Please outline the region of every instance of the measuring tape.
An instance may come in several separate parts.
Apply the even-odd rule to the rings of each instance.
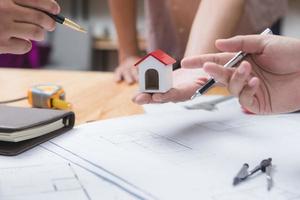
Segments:
[[[71,104],[65,101],[65,92],[61,86],[52,84],[40,84],[42,85],[37,85],[30,88],[29,87],[28,94],[28,101],[33,107],[42,108],[48,108],[63,109],[63,110],[67,109],[71,109]]]

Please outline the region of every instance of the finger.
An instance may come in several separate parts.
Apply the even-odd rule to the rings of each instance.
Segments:
[[[31,24],[21,23],[15,22],[15,24],[14,31],[11,33],[12,37],[18,38],[21,39],[29,40],[40,41],[44,40],[45,36],[45,31],[41,27]]]
[[[206,77],[199,77],[198,79],[197,77],[196,83],[200,85],[204,85],[208,80],[208,78]]]
[[[267,38],[271,36],[255,35],[248,35],[246,36],[237,36],[227,39],[220,39],[216,41],[216,47],[221,51],[231,52],[235,52],[242,51],[248,53],[258,53],[256,54],[262,53],[267,42]]]
[[[213,63],[209,63],[211,62],[204,64],[204,71],[211,75],[216,81],[225,85],[226,87],[227,85],[228,87],[229,81],[233,73],[233,69],[224,68],[223,66]]]
[[[213,62],[218,64],[223,65],[233,57],[235,55],[232,53],[217,53],[213,54],[206,54],[199,56],[190,57],[184,58],[181,62],[181,66],[184,68],[199,68],[203,67],[204,63],[209,62]]]
[[[133,69],[132,70],[132,75],[134,79],[135,82],[138,82],[139,80],[138,72],[135,68]]]
[[[18,54],[24,54],[30,51],[32,47],[32,45],[30,41],[16,38],[10,38],[6,44],[1,46],[1,51],[0,53]]]
[[[59,14],[61,9],[57,2],[53,0],[14,0],[15,3],[22,6],[27,7],[29,7],[44,11],[45,11],[52,14]]]
[[[120,69],[118,68],[117,68],[114,74],[114,78],[115,82],[121,82],[122,80],[122,73]]]
[[[147,93],[140,93],[133,97],[132,101],[137,104],[141,105],[146,104],[153,103],[152,99],[152,95]]]
[[[153,102],[158,103],[174,102],[179,102],[188,100],[193,96],[195,92],[202,84],[202,83],[200,84],[196,82],[195,82],[188,84],[184,85],[179,88],[173,88],[167,92],[165,93],[156,93],[152,95],[152,98]]]
[[[165,93],[159,93],[153,94],[152,98],[154,102],[158,103],[175,102],[179,101],[179,99],[181,99],[180,95],[180,91],[178,89],[172,88],[172,89]]]
[[[129,84],[130,84],[134,83],[134,79],[130,71],[126,70],[124,71],[123,72],[123,76],[125,81]]]
[[[229,82],[228,88],[231,94],[238,97],[240,94],[240,93],[246,84],[247,86],[247,79],[249,79],[249,77],[251,70],[251,65],[247,62],[245,61],[240,64],[240,65],[234,72]]]
[[[255,96],[258,90],[260,81],[259,80],[257,77],[254,77],[250,79],[248,83],[244,88],[240,94],[239,98],[240,104],[248,110],[253,113],[259,113],[259,106],[257,98]]]
[[[15,21],[20,22],[32,24],[34,24],[43,28],[49,31],[53,31],[54,30],[56,26],[56,22],[50,17],[46,14],[44,12],[32,9],[31,8],[19,7]]]

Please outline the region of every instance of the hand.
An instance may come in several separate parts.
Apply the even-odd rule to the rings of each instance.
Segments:
[[[238,68],[224,69],[223,65],[235,54],[229,53],[209,54],[183,60],[182,63],[183,67],[201,67],[219,82],[225,85],[233,95],[237,96],[242,106],[251,112],[259,114],[267,114],[293,112],[300,109],[300,56],[300,41],[295,39],[284,37],[268,35],[269,36],[253,35],[248,36],[239,36],[224,40],[217,40],[216,46],[220,51],[231,52],[243,51],[251,54],[246,60],[240,64]]]
[[[206,78],[202,78],[198,79],[198,78],[202,73],[202,71],[198,69],[181,69],[183,68],[176,70],[173,73],[173,78],[174,88],[165,93],[157,93],[153,94],[145,93],[140,93],[136,95],[133,99],[134,102],[138,104],[162,103],[171,102],[178,102],[182,101],[189,100],[194,93],[200,86],[204,84],[207,79]]]
[[[41,11],[45,11],[53,14],[57,14],[60,12],[60,8],[58,4],[53,0],[0,0],[0,53],[7,53],[22,54],[26,53],[30,50],[32,46],[30,40],[39,41],[43,40],[45,36],[45,30],[49,31],[53,31],[55,28],[55,22],[47,15]]]
[[[134,57],[130,57],[125,59],[116,69],[115,72],[115,81],[118,82],[122,81],[123,79],[126,83],[130,84],[134,84],[132,83],[138,82],[138,71],[137,67],[133,66],[141,59],[139,57],[135,56]]]

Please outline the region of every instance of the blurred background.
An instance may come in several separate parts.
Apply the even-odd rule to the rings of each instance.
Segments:
[[[27,59],[24,59],[24,56],[6,55],[0,55],[0,66],[21,67],[72,70],[85,70],[112,71],[117,66],[118,60],[118,46],[116,38],[116,34],[109,10],[107,0],[57,0],[62,8],[62,14],[77,22],[88,30],[87,34],[78,33],[58,24],[56,31],[48,34],[46,41],[41,43],[35,43],[32,51],[27,55]],[[300,38],[300,28],[299,24],[300,14],[300,0],[290,0],[289,5],[289,11],[287,16],[282,20],[281,31],[283,35]],[[144,1],[140,0],[138,7],[138,24],[139,44],[141,49],[146,49],[144,19]]]

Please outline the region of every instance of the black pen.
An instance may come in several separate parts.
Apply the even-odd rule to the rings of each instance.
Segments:
[[[210,78],[206,83],[197,90],[191,98],[192,99],[193,99],[199,96],[204,94],[205,93],[217,82],[214,78]],[[244,52],[240,51],[230,60],[224,65],[224,68],[229,68],[233,67],[244,59],[248,54]],[[272,31],[268,28],[262,32],[261,35],[272,34]]]
[[[66,26],[77,31],[86,33],[86,30],[76,23],[65,17],[59,14],[57,15],[52,14],[45,12],[45,13],[57,22]]]

